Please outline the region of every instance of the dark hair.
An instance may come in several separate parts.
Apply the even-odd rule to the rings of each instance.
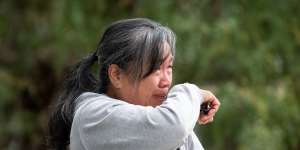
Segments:
[[[78,96],[85,92],[91,92],[104,93],[107,91],[107,87],[110,83],[109,78],[107,73],[109,65],[114,64],[118,65],[121,69],[126,71],[133,81],[137,82],[149,75],[161,65],[163,61],[163,55],[166,42],[170,47],[173,57],[175,54],[175,35],[170,29],[159,24],[151,20],[143,18],[136,18],[117,21],[109,26],[104,33],[97,47],[96,51],[84,58],[67,74],[62,91],[59,96],[58,101],[49,119],[49,131],[48,144],[50,148],[57,150],[65,150],[70,142],[70,132],[73,119],[74,111],[76,105],[75,101]],[[99,72],[97,80],[91,72],[91,66],[98,61],[98,65]]]

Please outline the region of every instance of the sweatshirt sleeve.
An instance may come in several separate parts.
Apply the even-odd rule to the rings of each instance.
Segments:
[[[203,100],[199,88],[192,84],[184,83],[186,84],[175,85],[170,91],[166,100],[159,106],[155,107],[134,105],[122,102],[113,104],[102,102],[101,104],[95,103],[91,103],[80,110],[78,116],[77,123],[77,129],[79,130],[80,140],[86,149],[91,150],[106,149],[115,150],[119,149],[128,150],[171,150],[181,146],[184,142],[184,140],[189,134],[193,133],[193,129],[198,119],[201,104]]]

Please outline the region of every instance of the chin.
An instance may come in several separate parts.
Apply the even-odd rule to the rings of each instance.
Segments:
[[[156,107],[157,106],[161,105],[164,100],[160,99],[155,99],[151,101],[150,106]]]

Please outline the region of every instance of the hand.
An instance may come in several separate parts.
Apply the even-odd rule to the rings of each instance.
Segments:
[[[199,113],[198,123],[201,124],[205,124],[209,123],[213,121],[213,118],[215,114],[218,110],[220,106],[220,102],[219,101],[210,91],[202,90],[201,91],[202,95],[204,100],[203,103],[208,102],[210,102],[210,107],[211,107],[207,115],[201,113],[200,115]]]

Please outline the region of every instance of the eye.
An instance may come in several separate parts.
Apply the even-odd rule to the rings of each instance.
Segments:
[[[173,72],[173,65],[168,65],[167,71],[169,75],[170,74]]]

